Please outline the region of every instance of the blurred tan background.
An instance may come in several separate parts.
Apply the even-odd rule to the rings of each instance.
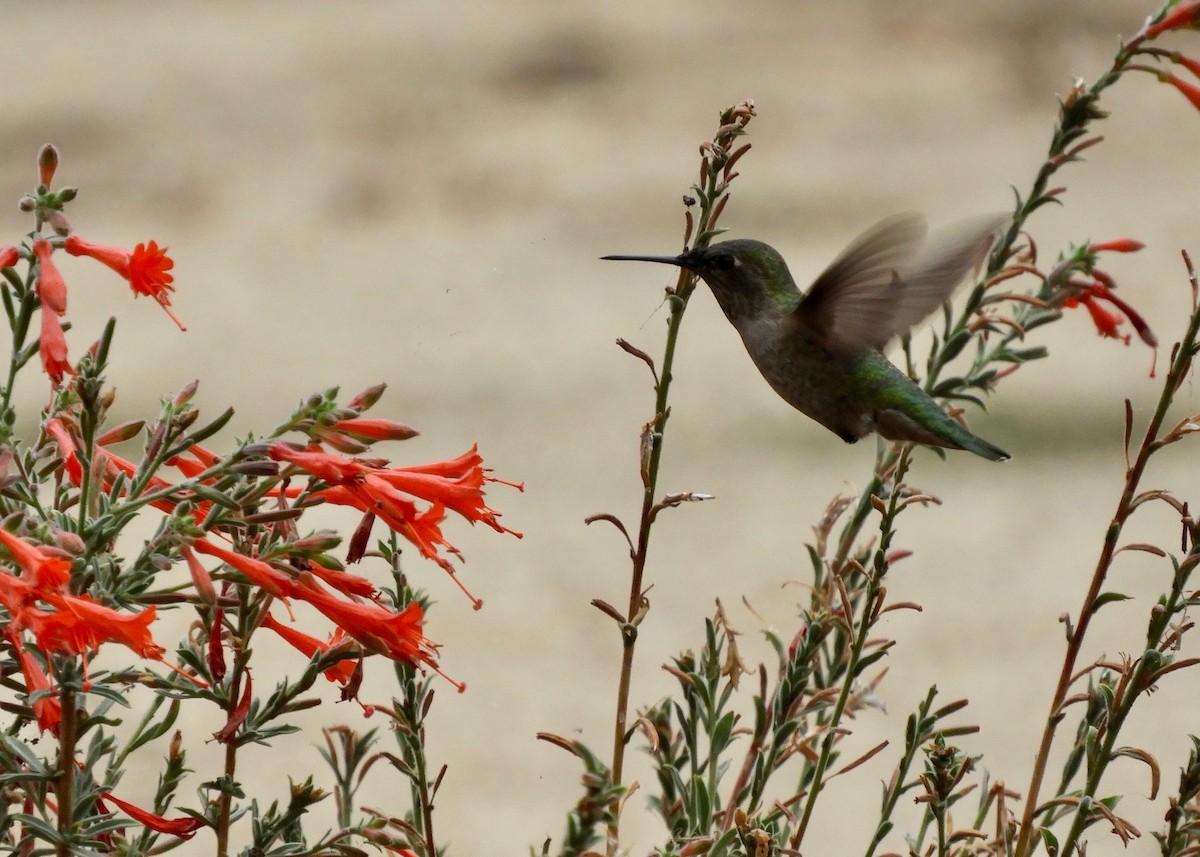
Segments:
[[[1076,76],[1092,81],[1152,8],[1151,1],[597,4],[559,1],[521,3],[4,4],[9,44],[0,91],[5,242],[29,228],[14,203],[33,182],[36,147],[52,140],[64,156],[57,182],[82,187],[68,215],[88,239],[127,245],[153,238],[171,248],[185,333],[87,260],[65,260],[77,356],[113,312],[120,318],[112,372],[127,417],[152,413],[159,398],[200,377],[199,401],[209,416],[232,404],[237,436],[278,425],[307,392],[340,383],[348,395],[383,380],[390,392],[374,413],[409,421],[423,433],[394,452],[399,464],[452,457],[476,441],[498,476],[527,482],[524,496],[497,487],[490,500],[524,541],[450,523],[448,533],[468,554],[463,577],[488,606],[475,614],[439,571],[414,559],[409,569],[439,600],[426,630],[469,693],[439,692],[431,741],[434,760],[450,764],[438,803],[438,833],[455,854],[516,854],[560,831],[577,793],[577,762],[533,737],[541,729],[583,739],[607,755],[619,644],[614,627],[587,602],[626,599],[627,559],[612,528],[583,526],[584,516],[609,510],[633,522],[638,501],[637,432],[653,405],[645,368],[613,347],[617,336],[660,355],[666,271],[596,261],[605,252],[669,253],[680,247],[681,203],[719,110],[749,96],[759,109],[723,225],[778,246],[801,282],[809,281],[851,237],[881,216],[916,207],[936,225],[1010,206],[1010,184],[1024,191],[1045,153],[1057,102]],[[1143,417],[1157,393],[1146,348],[1099,340],[1082,312],[1033,337],[1053,355],[1016,373],[971,424],[1015,457],[1002,467],[965,454],[921,455],[912,481],[946,502],[905,516],[899,545],[915,550],[889,581],[893,598],[924,603],[924,614],[895,613],[884,629],[898,640],[880,694],[888,709],[859,718],[849,750],[902,739],[905,716],[933,683],[984,731],[965,744],[996,777],[1023,791],[1063,645],[1059,614],[1076,610],[1121,484],[1121,400],[1130,397]],[[722,599],[752,656],[762,654],[758,622],[741,598],[788,635],[803,591],[780,586],[805,574],[804,540],[830,497],[869,478],[874,444],[845,445],[780,402],[760,379],[707,291],[698,292],[682,335],[662,488],[713,493],[717,501],[665,514],[656,530],[634,699],[646,705],[671,687],[658,664],[702,639],[702,618]],[[1046,261],[1068,241],[1136,236],[1148,250],[1106,265],[1166,342],[1174,340],[1189,301],[1179,248],[1200,252],[1196,227],[1200,117],[1177,93],[1145,76],[1123,82],[1107,101],[1106,142],[1061,175],[1070,186],[1063,209],[1047,209],[1032,222]],[[861,853],[897,745],[831,788],[808,854]],[[1199,731],[1195,676],[1178,674],[1132,719],[1129,736],[1158,755],[1171,789],[1190,731]],[[324,705],[305,720],[307,732],[275,750],[247,749],[242,763],[248,789],[263,803],[286,796],[286,774],[319,771],[319,723],[361,720],[355,708]],[[1167,575],[1164,559],[1121,558],[1114,587],[1142,597],[1101,614],[1091,655],[1140,652],[1144,613]],[[1146,770],[1128,765],[1124,808],[1148,834],[1125,853],[1152,854],[1164,804],[1149,805]],[[1147,483],[1196,493],[1195,452],[1177,448]],[[642,854],[663,837],[641,795],[630,800],[626,827],[631,853]],[[1171,516],[1154,509],[1135,528],[1137,538],[1174,544]],[[377,769],[369,804],[399,812],[399,782]],[[196,722],[187,733],[198,746],[221,723]],[[1097,835],[1089,853],[1117,853],[1116,841]],[[133,778],[127,797],[146,798],[151,781]],[[197,753],[197,782],[218,773]],[[1189,384],[1179,412],[1200,410]],[[632,776],[653,781],[636,752]],[[1176,43],[1200,56],[1200,35]],[[189,853],[210,853],[202,835]]]

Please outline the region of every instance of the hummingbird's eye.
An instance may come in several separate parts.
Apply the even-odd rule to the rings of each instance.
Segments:
[[[712,265],[715,269],[725,271],[732,270],[736,265],[736,259],[730,254],[721,253],[717,254],[712,257]]]

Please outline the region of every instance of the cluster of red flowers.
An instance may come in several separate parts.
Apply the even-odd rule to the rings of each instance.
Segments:
[[[485,481],[501,481],[488,476],[475,447],[454,460],[410,467],[386,467],[382,461],[354,459],[328,453],[315,446],[300,450],[286,443],[273,443],[267,450],[273,459],[294,464],[320,483],[307,492],[311,498],[354,507],[364,512],[367,525],[358,531],[367,535],[375,516],[412,542],[423,555],[437,562],[454,577],[452,564],[438,552],[439,546],[456,555],[458,551],[442,536],[440,524],[449,508],[471,521],[482,521],[498,531],[521,535],[499,524],[498,514],[484,503],[483,488]],[[435,668],[436,647],[421,634],[422,609],[413,603],[398,614],[376,603],[376,589],[366,578],[301,561],[287,564],[287,572],[268,562],[226,548],[201,538],[183,551],[199,591],[213,592],[213,585],[191,551],[215,556],[244,576],[256,586],[283,600],[295,598],[308,602],[340,629],[330,644],[283,633],[283,637],[310,656],[337,643],[341,634],[353,639],[367,652]],[[48,419],[45,432],[58,444],[68,478],[78,486],[83,476],[75,442],[62,418]],[[136,465],[98,446],[93,469],[107,489],[120,474],[133,475]],[[168,462],[193,478],[218,461],[213,453],[196,445]],[[157,493],[175,486],[156,475],[146,489]],[[161,497],[151,504],[165,512],[175,511],[176,502]],[[334,425],[357,431],[362,429],[362,420],[351,419]],[[210,506],[205,500],[192,513],[197,521],[203,520]],[[390,421],[374,421],[377,430],[406,428]],[[322,583],[350,598],[367,598],[366,602],[341,599],[325,589]],[[420,498],[432,504],[422,512],[412,498]],[[286,493],[293,498],[305,489],[292,486]],[[294,565],[304,566],[304,572],[298,574]],[[467,593],[477,607],[482,603]]]
[[[413,602],[397,612],[379,602],[377,589],[363,576],[330,569],[285,554],[268,561],[199,537],[181,550],[200,598],[216,603],[216,588],[195,554],[211,555],[258,587],[287,604],[293,598],[309,604],[332,622],[336,629],[326,642],[264,614],[260,622],[310,659],[336,649],[346,657],[324,671],[326,678],[343,686],[343,699],[356,698],[363,656],[373,654],[438,671],[435,645],[422,634],[423,609]],[[163,662],[164,649],[150,637],[156,608],[126,613],[103,605],[88,596],[68,593],[72,554],[60,548],[35,545],[0,528],[0,539],[19,575],[0,569],[0,605],[8,616],[0,621],[0,630],[14,646],[25,681],[26,694],[41,730],[57,733],[62,720],[61,702],[47,669],[50,655],[86,657],[105,642],[122,643],[141,657]],[[301,449],[282,442],[268,446],[269,457],[295,466],[313,481],[307,488],[288,487],[287,498],[306,490],[308,497],[363,510],[366,534],[377,516],[453,575],[452,565],[438,550],[459,553],[442,535],[440,525],[448,509],[499,531],[521,536],[500,524],[497,513],[484,502],[483,485],[491,480],[475,447],[454,460],[410,467],[389,467],[380,460],[354,459],[326,452],[315,445]],[[57,416],[46,421],[45,434],[58,446],[66,476],[77,486],[83,482],[83,467],[69,422]],[[187,838],[204,824],[195,818],[166,819],[106,794],[105,798],[150,828]],[[344,431],[364,437],[412,436],[412,430],[392,421],[354,418],[326,427],[325,433]],[[136,465],[97,445],[91,468],[100,483],[109,490],[118,478],[135,474]],[[199,478],[220,459],[202,447],[194,446],[168,461],[188,478]],[[220,682],[225,675],[221,608],[215,609],[207,661],[214,679]],[[252,695],[248,670],[238,694],[240,701],[226,725],[214,735],[218,740],[231,742],[249,710]],[[145,490],[159,494],[178,487],[156,475]],[[160,497],[152,505],[167,513],[177,509],[174,501]],[[127,433],[120,428],[100,438],[101,444],[121,439]],[[210,506],[204,501],[193,512],[196,522],[203,521]],[[427,510],[419,510],[413,498],[429,502]],[[36,643],[37,653],[26,644],[27,635]]]
[[[1071,280],[1068,284],[1073,290],[1063,305],[1069,308],[1081,306],[1088,311],[1099,334],[1104,337],[1122,339],[1127,346],[1131,340],[1130,334],[1121,335],[1119,328],[1127,319],[1143,342],[1153,348],[1158,344],[1157,338],[1141,314],[1114,293],[1115,284],[1111,276],[1093,265],[1090,272],[1092,280]],[[1142,243],[1132,239],[1123,238],[1089,245],[1087,249],[1088,255],[1092,258],[1103,252],[1136,252],[1144,247]],[[1101,301],[1106,302],[1119,313],[1102,305]]]
[[[16,575],[0,569],[0,604],[8,614],[2,630],[17,652],[39,728],[57,733],[61,718],[61,708],[52,683],[43,666],[25,646],[25,632],[31,633],[43,657],[57,654],[86,657],[108,641],[125,645],[141,657],[162,661],[164,650],[153,641],[149,629],[157,609],[152,606],[137,613],[121,612],[101,604],[86,595],[72,595],[67,590],[71,566],[70,555],[60,549],[31,544],[0,527],[0,541],[21,571]]]
[[[357,547],[352,545],[351,557],[360,556],[375,517],[382,519],[387,526],[413,543],[423,556],[436,562],[448,572],[477,608],[483,605],[459,581],[449,560],[439,552],[439,547],[458,557],[459,551],[444,538],[440,527],[448,509],[473,522],[483,522],[498,532],[522,535],[499,524],[497,513],[484,503],[483,484],[490,481],[521,487],[487,475],[476,447],[453,460],[409,467],[387,467],[385,462],[375,459],[350,458],[326,452],[314,445],[301,450],[282,441],[270,445],[268,453],[271,458],[292,464],[323,485],[308,493],[311,497],[335,504],[351,506],[364,513],[364,521],[356,534]],[[429,502],[429,507],[422,512],[413,501],[413,496]]]

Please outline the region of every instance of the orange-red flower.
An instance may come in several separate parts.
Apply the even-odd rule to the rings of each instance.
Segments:
[[[217,598],[215,587],[211,576],[199,561],[190,547],[185,545],[180,549],[189,570],[189,574],[197,593],[205,603],[214,604]]]
[[[10,245],[5,245],[0,248],[0,268],[4,268],[13,267],[20,260],[20,254],[17,247]]]
[[[1095,243],[1091,244],[1088,249],[1093,253],[1108,252],[1112,252],[1127,253],[1139,251],[1145,247],[1144,243],[1135,239],[1127,238],[1119,238],[1103,242]]]
[[[196,832],[205,826],[205,822],[201,819],[190,816],[185,816],[175,819],[167,819],[122,800],[105,791],[104,798],[112,802],[133,819],[148,828],[157,832],[175,836],[184,840],[192,838]]]
[[[47,240],[40,239],[33,242],[33,252],[38,260],[37,292],[43,308],[50,310],[60,316],[66,314],[67,292],[65,281],[52,260],[53,247]]]
[[[28,578],[40,589],[51,590],[61,589],[70,578],[71,562],[48,548],[34,545],[0,528],[0,542],[4,545]]]
[[[1200,0],[1186,0],[1177,6],[1161,20],[1147,27],[1145,31],[1145,38],[1150,39],[1155,38],[1162,33],[1171,30],[1194,26],[1200,23]]]
[[[57,315],[53,312],[43,311],[41,315],[41,332],[39,344],[39,353],[44,370],[56,388],[61,385],[64,374],[76,374],[68,359],[68,351],[64,333]]]
[[[374,599],[378,598],[378,592],[375,586],[368,580],[362,576],[341,570],[326,568],[312,561],[308,566],[309,572],[326,583],[334,589],[344,594]]]
[[[235,708],[230,714],[225,725],[212,736],[221,743],[230,744],[234,741],[238,730],[244,722],[250,710],[253,698],[252,691],[252,680],[251,671],[247,668],[241,675],[244,682],[240,699]]]
[[[416,665],[422,663],[436,669],[435,659],[437,646],[422,635],[423,611],[419,604],[413,602],[397,614],[373,602],[357,603],[342,600],[314,586],[299,589],[296,594],[326,616],[370,652],[383,654],[392,659]]]
[[[66,427],[58,417],[53,417],[44,424],[44,430],[57,444],[64,461],[68,477],[76,487],[81,484],[82,476],[82,467],[79,461],[74,441]]]
[[[33,608],[24,611],[17,623],[33,631],[41,651],[77,655],[95,651],[103,642],[116,642],[126,646],[142,657],[161,661],[165,650],[154,642],[148,629],[155,618],[157,607],[151,606],[138,613],[125,613],[105,606],[84,595],[78,596],[46,591],[41,598],[57,609],[52,613]]]
[[[341,420],[330,426],[328,430],[347,433],[372,440],[405,440],[417,436],[418,432],[409,426],[388,419],[355,417]]]
[[[366,462],[325,453],[316,447],[300,450],[280,441],[269,445],[268,454],[272,459],[295,464],[310,474],[331,485],[341,484],[361,476],[369,468]]]
[[[499,515],[484,503],[483,484],[487,481],[501,481],[487,475],[476,447],[453,460],[408,467],[388,468],[385,461],[373,459],[352,459],[325,452],[315,447],[299,450],[286,443],[276,442],[269,446],[268,453],[274,460],[290,462],[330,486],[311,492],[312,496],[333,503],[352,506],[367,514],[379,517],[392,529],[413,543],[424,556],[435,561],[453,576],[453,568],[438,548],[458,555],[458,550],[444,539],[439,526],[449,508],[472,522],[481,521],[498,531],[522,536],[498,523]],[[423,513],[413,501],[413,497],[428,501],[431,505]],[[456,582],[478,607],[481,603],[454,577]]]
[[[167,463],[176,468],[189,479],[193,479],[216,464],[219,460],[215,454],[198,445],[194,444],[185,451],[169,459]]]
[[[1185,96],[1196,109],[1200,110],[1200,86],[1184,80],[1173,74],[1161,73],[1159,79],[1172,85]]]
[[[1081,291],[1066,300],[1063,306],[1070,307],[1084,306],[1088,311],[1099,334],[1104,337],[1122,339],[1127,345],[1130,341],[1130,335],[1120,335],[1119,328],[1127,318],[1143,342],[1153,348],[1158,344],[1157,337],[1142,316],[1132,307],[1118,296],[1104,283],[1098,280],[1089,284],[1080,284]],[[1099,304],[1101,300],[1106,301],[1118,310],[1121,315]]]
[[[53,549],[30,544],[0,528],[0,541],[23,570],[19,577],[0,571],[0,603],[8,613],[7,632],[18,652],[23,649],[22,632],[30,631],[42,653],[84,657],[85,669],[87,656],[107,642],[115,642],[127,646],[141,657],[160,661],[179,672],[162,658],[165,650],[154,642],[149,629],[155,618],[157,608],[153,606],[136,613],[123,612],[106,606],[87,595],[73,595],[66,592],[71,564]],[[31,674],[25,664],[27,677]]]
[[[167,247],[159,248],[156,242],[140,243],[131,252],[118,247],[89,242],[76,235],[70,235],[64,243],[64,249],[72,255],[91,257],[104,264],[127,280],[136,295],[146,295],[155,299],[182,331],[186,328],[170,310],[170,293],[173,289],[173,275],[166,273],[174,267],[174,262],[166,253]]]
[[[35,657],[21,645],[20,638],[14,635],[13,642],[25,680],[26,692],[30,697],[37,696],[30,704],[41,731],[49,731],[57,735],[62,717],[61,702],[49,677]]]
[[[346,636],[340,627],[329,642],[325,642],[277,621],[269,614],[264,614],[261,625],[272,630],[300,652],[311,659],[336,647]],[[330,681],[344,685],[349,682],[355,669],[355,659],[350,657],[323,671],[323,675]]]
[[[253,584],[275,596],[283,598],[297,594],[298,585],[293,578],[264,561],[237,553],[202,539],[198,539],[191,544],[195,551],[217,557],[247,577]]]

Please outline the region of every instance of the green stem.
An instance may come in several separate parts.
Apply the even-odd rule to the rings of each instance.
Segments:
[[[948,853],[948,846],[946,832],[946,807],[940,803],[940,798],[939,803],[933,807],[933,814],[936,820],[937,836],[937,853],[938,857],[947,857]]]
[[[824,775],[832,759],[835,745],[839,737],[838,729],[852,693],[858,669],[873,621],[872,606],[883,584],[883,553],[886,549],[892,521],[899,508],[900,492],[893,490],[889,502],[887,513],[880,522],[881,541],[876,553],[876,563],[870,577],[856,634],[847,662],[839,694],[831,715],[825,726],[825,734],[801,817],[791,840],[791,848],[798,850],[807,830],[824,783]],[[913,446],[907,444],[900,447],[893,484],[898,487],[908,467]],[[850,611],[852,606],[846,604],[843,609]]]
[[[615,715],[611,772],[614,788],[622,783],[629,699],[639,616],[642,607],[644,575],[647,561],[656,490],[666,424],[669,413],[667,405],[677,340],[688,299],[677,294],[671,297],[671,312],[665,349],[658,380],[650,455],[647,467],[637,546],[634,552],[626,621],[621,627],[623,649]],[[609,827],[608,852],[610,856],[616,853],[619,825],[614,812],[614,818]],[[691,276],[684,271],[680,272],[680,286]]]
[[[611,775],[614,793],[619,794],[623,779],[624,757],[628,728],[629,699],[638,629],[644,604],[644,580],[652,525],[657,512],[656,492],[669,409],[668,403],[677,343],[684,313],[697,281],[695,274],[681,268],[675,288],[669,295],[670,315],[663,357],[658,371],[654,417],[651,424],[650,450],[644,467],[644,488],[636,547],[633,551],[629,596],[625,621],[621,624],[622,654],[614,721]],[[740,131],[725,139],[719,135],[714,141],[714,148],[721,145],[724,155],[703,161],[701,187],[696,187],[700,202],[700,215],[696,226],[694,248],[706,246],[715,234],[715,215],[719,215],[718,205],[724,196],[729,179],[721,175],[729,155],[728,146]],[[615,806],[607,830],[607,855],[614,857],[619,847],[619,810]]]

